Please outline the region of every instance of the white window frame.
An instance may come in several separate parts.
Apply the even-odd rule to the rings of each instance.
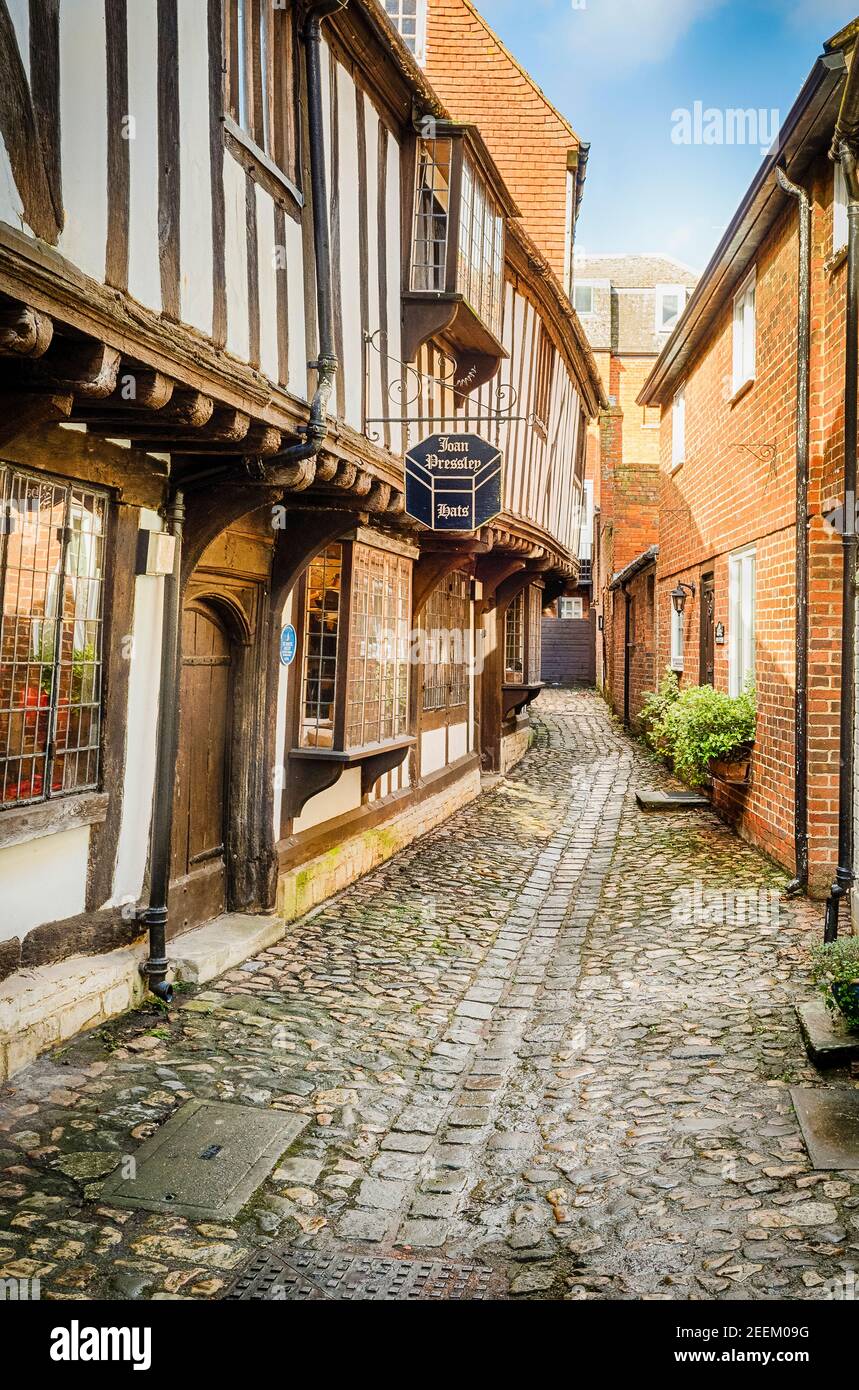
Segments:
[[[398,30],[403,40],[413,53],[418,65],[425,66],[427,51],[427,26],[428,0],[417,0],[415,25],[416,29],[415,46],[414,51],[402,32],[402,25],[404,17],[402,13],[402,3],[394,0],[395,10],[393,14],[387,0],[383,0],[383,7],[386,11],[390,20]]]
[[[685,461],[686,453],[686,399],[685,395],[686,383],[684,382],[678,388],[672,402],[671,425],[671,470],[673,474]]]
[[[729,692],[733,697],[741,694],[746,682],[755,675],[756,618],[756,546],[748,546],[729,555],[729,637],[728,648],[729,670]]]
[[[655,330],[657,334],[664,334],[672,332],[683,313],[686,301],[686,287],[681,284],[660,284],[655,287]],[[671,323],[667,325],[663,322],[664,299],[670,295],[676,295],[678,299],[678,309],[675,317]]]
[[[685,616],[683,611],[678,612],[674,606],[672,599],[671,604],[670,637],[670,669],[675,672],[682,673],[684,669]]]
[[[732,330],[732,383],[734,395],[755,378],[756,370],[756,268],[753,268],[734,296]]]
[[[579,596],[562,596],[559,601],[559,616],[562,620],[583,619],[583,599]]]
[[[848,245],[848,201],[847,186],[843,168],[839,160],[834,163],[833,186],[832,241],[833,256]]]
[[[573,306],[577,314],[581,317],[587,317],[591,315],[595,312],[594,305],[594,283],[590,281],[576,281],[573,286]],[[581,310],[576,307],[576,298],[577,292],[581,289],[590,291],[590,309],[586,310]]]

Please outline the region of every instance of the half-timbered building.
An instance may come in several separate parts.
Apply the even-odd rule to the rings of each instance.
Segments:
[[[147,985],[167,998],[172,971],[203,979],[289,929],[284,925],[479,794],[482,772],[507,770],[528,745],[527,705],[539,690],[541,608],[576,580],[586,426],[604,400],[591,356],[565,291],[534,240],[479,129],[447,110],[378,0],[28,0],[0,0],[0,393],[0,1078],[64,1036],[130,1006]],[[404,456],[433,434],[479,434],[503,455],[501,510],[473,532],[431,530],[406,513]]]

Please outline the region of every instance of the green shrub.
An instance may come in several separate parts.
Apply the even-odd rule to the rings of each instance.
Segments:
[[[812,948],[812,975],[829,1008],[834,1012],[842,1013],[849,1027],[854,1030],[859,1029],[859,1009],[854,992],[843,988],[859,980],[859,937],[847,937]]]
[[[677,775],[690,786],[707,783],[711,760],[740,757],[755,737],[756,713],[754,689],[750,684],[740,696],[732,697],[708,685],[678,689],[676,677],[671,672],[664,679],[658,691],[648,697],[642,714],[645,736],[651,747],[670,760]]]

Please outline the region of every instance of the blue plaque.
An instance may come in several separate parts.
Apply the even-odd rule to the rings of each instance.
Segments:
[[[280,660],[282,665],[287,666],[291,665],[295,658],[297,647],[297,638],[296,631],[293,625],[289,624],[283,627],[280,636]]]
[[[475,531],[496,517],[502,509],[502,455],[499,448],[474,433],[435,434],[410,449],[405,457],[405,511],[435,531]]]

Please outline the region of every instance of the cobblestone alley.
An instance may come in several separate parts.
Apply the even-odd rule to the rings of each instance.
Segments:
[[[679,922],[677,904],[692,885],[746,892],[784,887],[785,877],[706,812],[650,815],[635,807],[635,788],[668,785],[664,775],[622,734],[593,694],[546,690],[535,707],[537,743],[515,773],[427,838],[287,931],[286,940],[206,988],[182,992],[168,1017],[145,1009],[39,1060],[0,1091],[0,1278],[40,1278],[42,1298],[219,1298],[273,1242],[318,1251],[405,1255],[487,1265],[502,1295],[604,1299],[817,1298],[859,1258],[859,1175],[811,1172],[786,1088],[816,1078],[800,1043],[792,1001],[809,993],[806,945],[820,933],[820,906],[781,900],[777,923]],[[186,1100],[196,1096],[294,1112],[309,1118],[293,1148],[234,1222],[197,1222],[103,1205],[98,1185]]]

